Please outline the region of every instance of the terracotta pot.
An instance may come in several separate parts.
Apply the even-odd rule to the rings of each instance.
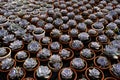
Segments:
[[[86,75],[87,80],[91,80],[91,79],[88,74],[89,69],[95,68],[100,71],[102,76],[101,75],[101,79],[98,80],[104,80],[104,73],[102,72],[103,71],[96,67],[90,67],[88,68],[87,68],[85,72],[85,77]]]
[[[48,67],[54,72],[58,72],[60,70],[53,68],[50,64],[50,62],[48,62]],[[60,68],[64,67],[63,66],[63,62],[61,62]]]
[[[0,57],[0,61],[4,60],[3,59],[11,57],[11,49],[8,47],[2,47],[7,49],[7,54],[4,56]]]
[[[40,39],[39,42],[40,44],[44,46],[48,46],[49,44],[46,44],[42,43],[42,40],[44,37]],[[52,38],[50,37],[49,36],[50,40],[50,44],[52,41]]]
[[[103,80],[118,80],[112,77],[107,77]]]
[[[96,34],[92,35],[94,34],[91,34],[87,33],[92,37],[96,37],[98,35],[98,31],[95,30],[96,31]],[[88,31],[89,33],[89,30],[93,30],[95,29],[89,29]]]
[[[61,30],[63,32],[67,32],[71,29],[68,27],[68,29],[61,28],[63,27],[61,26],[60,25],[59,30]]]
[[[60,40],[60,36],[59,38],[59,42],[62,44],[70,44],[68,43],[73,40],[72,39],[70,36],[70,40],[68,42],[62,41]]]
[[[24,62],[25,60],[26,59],[22,60],[17,59],[17,54],[19,51],[15,54],[15,56],[14,57],[17,62]],[[25,51],[27,54],[27,58],[31,57],[30,56],[30,55],[29,51],[25,50],[21,50],[21,51]]]
[[[102,29],[97,29],[92,26],[94,25],[90,26],[93,27],[91,28],[95,30],[99,33],[97,34],[103,34],[104,33],[104,29],[103,31],[104,27],[100,28]]]
[[[22,69],[24,73],[24,75],[20,78],[17,79],[20,80],[24,79],[26,75],[26,71],[22,68]],[[10,71],[7,75],[7,80],[11,80],[8,74],[10,73]]]
[[[106,42],[100,42],[98,38],[98,35],[96,38],[96,42],[97,41],[104,45],[111,43],[110,42],[109,37]]]
[[[36,72],[35,70],[34,72],[34,80],[36,80],[43,80],[39,78],[37,79]],[[52,76],[52,72],[51,72],[49,77],[46,79],[44,80],[50,80]]]
[[[27,71],[34,71],[39,67],[40,63],[39,59],[37,58],[33,58],[37,60],[37,64],[36,67],[35,67],[32,69],[26,69],[24,65],[23,63],[23,68]]]
[[[73,40],[69,42],[69,47],[72,49],[77,51],[83,49],[84,45],[81,46],[81,48],[72,48],[71,43],[72,45]]]
[[[111,64],[109,60],[108,59],[109,65],[109,66],[105,67],[99,66],[96,61],[98,57],[101,57],[99,56],[98,56],[94,58],[94,65],[102,70],[107,70],[108,69]]]
[[[0,72],[9,72],[11,69],[16,66],[16,61],[13,59],[14,60],[14,63],[11,68],[10,68],[6,70],[5,69],[2,69],[0,68]],[[0,62],[0,65],[1,65],[1,62]],[[1,67],[1,66],[0,66]]]
[[[35,34],[35,31],[32,32],[32,33],[35,37],[38,41],[39,40],[44,37],[45,37],[45,29],[42,34]]]
[[[72,68],[68,67],[69,68],[73,71],[74,75],[74,79],[71,80],[77,80],[77,75],[76,71]],[[58,76],[58,80],[62,80],[61,75],[61,73],[64,68],[63,68],[59,71]]]
[[[77,69],[72,66],[72,60],[70,63],[70,67],[74,69],[75,69],[76,72],[82,72],[86,70],[88,65],[86,61],[84,59],[85,67],[82,69]]]
[[[69,51],[70,51],[70,57],[66,58],[67,59],[61,58],[64,60],[71,60],[74,56],[74,52],[69,48],[63,48],[65,49]],[[60,54],[60,52],[62,49],[59,51],[59,56]]]
[[[103,47],[101,43],[98,43],[101,45],[101,49],[98,50],[92,49],[90,45],[92,44],[90,42],[88,45],[88,49],[89,48],[95,52],[95,53],[98,52],[103,52]]]
[[[84,58],[86,57],[82,56],[82,52],[80,50],[80,57],[84,59],[84,60],[88,60],[89,61],[94,59],[96,55],[94,51],[92,49],[91,51],[93,55],[93,57],[89,58]]]
[[[26,77],[28,78],[24,78],[21,80],[37,80],[31,77]]]
[[[51,42],[48,46],[48,49],[52,51],[50,52],[55,52],[55,53],[60,51],[62,49],[62,45],[60,43],[60,49],[56,50],[52,50],[50,46],[51,44]]]

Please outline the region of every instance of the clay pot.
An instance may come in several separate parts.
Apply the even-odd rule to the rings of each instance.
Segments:
[[[102,72],[103,71],[96,67],[90,67],[88,68],[87,68],[85,72],[85,77],[86,75],[87,80],[91,80],[90,76],[88,74],[89,69],[95,68],[100,71],[101,75],[101,79],[98,80],[104,80],[104,73]]]
[[[34,71],[39,67],[40,63],[39,59],[37,58],[33,58],[37,60],[37,64],[36,67],[35,67],[32,69],[26,69],[24,65],[23,63],[23,68],[27,71]]]
[[[10,68],[6,70],[5,69],[2,69],[0,68],[0,72],[9,72],[11,69],[16,66],[16,61],[13,59],[14,60],[14,63],[11,68]],[[0,62],[0,65],[1,65],[1,62]],[[1,67],[1,66],[0,66]]]
[[[69,68],[73,71],[74,75],[74,78],[71,80],[77,80],[77,75],[76,71],[72,68],[68,67]],[[65,80],[61,78],[61,73],[64,68],[63,68],[59,71],[58,76],[58,80]]]
[[[44,37],[39,40],[40,44],[44,46],[48,46],[49,44],[49,43],[47,44],[46,44],[42,42],[43,38],[46,38]],[[50,39],[50,44],[52,42],[52,38],[50,37],[49,36]]]
[[[68,35],[70,38],[70,40],[66,42],[67,41],[64,41],[60,40],[60,38],[62,35],[59,37],[59,42],[62,44],[69,44],[69,42],[73,39]]]
[[[15,54],[15,56],[14,57],[17,62],[24,62],[25,60],[24,58],[23,60],[17,59],[17,54],[19,51]],[[27,54],[27,58],[31,57],[30,56],[30,55],[29,51],[25,50],[21,50],[21,51],[25,51]]]
[[[87,58],[83,56],[82,57],[82,52],[80,50],[80,57],[84,59],[84,60],[88,60],[89,61],[94,59],[96,55],[94,51],[92,49],[91,51],[93,55],[91,58]]]
[[[111,64],[110,61],[108,60],[109,63],[108,64],[109,64],[108,66],[105,67],[102,67],[102,66],[98,65],[98,63],[96,61],[98,57],[100,57],[100,56],[98,56],[94,58],[94,65],[98,68],[102,70],[107,70]],[[101,56],[101,57],[103,57]]]
[[[11,57],[11,49],[8,47],[4,47],[2,48],[6,48],[7,52],[8,53],[4,56],[0,57],[0,61],[4,60],[3,59]]]
[[[24,78],[21,80],[35,80],[35,79],[31,77],[26,77],[28,78]]]
[[[107,77],[103,80],[118,80],[112,77]]]
[[[69,51],[70,51],[70,57],[66,58],[67,59],[61,58],[64,60],[71,60],[74,56],[74,52],[69,48],[63,48],[65,49]],[[59,51],[59,56],[60,54],[60,52],[62,49]]]
[[[96,38],[96,41],[100,42],[101,44],[105,45],[110,43],[110,40],[108,38],[106,42],[103,42],[99,41],[98,36]]]

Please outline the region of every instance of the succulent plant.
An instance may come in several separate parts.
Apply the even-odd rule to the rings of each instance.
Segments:
[[[45,30],[50,30],[54,28],[54,25],[50,23],[47,23],[44,27]]]
[[[45,48],[44,48],[37,53],[37,57],[39,57],[41,59],[45,59],[51,56],[51,51],[49,49]]]
[[[74,73],[73,72],[70,68],[64,68],[61,72],[61,77],[64,79],[72,79]]]
[[[88,32],[89,35],[94,35],[98,32],[96,30],[92,29],[91,28]]]
[[[41,28],[35,28],[34,31],[35,34],[41,34],[45,31]]]
[[[93,53],[90,49],[86,48],[81,51],[81,55],[86,58],[88,58],[88,59],[93,57]]]
[[[87,27],[85,23],[78,23],[77,27],[76,25],[77,29],[79,29],[81,31],[86,31]]]
[[[58,18],[53,21],[53,22],[56,27],[57,27],[63,24],[63,20],[59,18]]]
[[[69,34],[73,37],[77,36],[79,32],[78,33],[78,29],[74,28],[72,28],[69,33],[71,33]]]
[[[14,60],[11,58],[6,58],[2,60],[1,63],[1,69],[5,69],[6,70],[11,68],[14,64]]]
[[[58,55],[53,54],[50,58],[49,61],[50,59],[50,63],[54,63],[52,64],[57,63],[58,63],[62,61],[60,56]]]
[[[99,79],[100,77],[100,71],[98,69],[94,68],[93,69],[89,69],[89,74],[88,75],[94,79]]]
[[[63,30],[65,30],[69,29],[69,26],[66,24],[62,24],[60,28]]]
[[[64,42],[69,42],[71,38],[70,37],[69,35],[65,34],[64,34],[60,36],[60,40]]]
[[[22,37],[26,32],[26,30],[22,28],[18,29],[18,30],[14,32],[16,36]]]
[[[5,23],[7,21],[6,17],[2,16],[0,16],[0,24]]]
[[[115,34],[113,30],[109,29],[105,31],[105,34],[109,37],[114,36],[114,34]]]
[[[113,40],[112,42],[111,40],[111,45],[112,45],[117,48],[120,49],[120,40]]]
[[[99,37],[98,35],[98,40],[101,42],[107,42],[108,39],[106,35],[100,35]]]
[[[4,43],[8,43],[17,39],[16,38],[13,34],[9,34],[3,37],[3,39]]]
[[[98,50],[100,49],[101,45],[100,46],[99,42],[91,42],[91,43],[90,47],[95,49]]]
[[[26,29],[27,29],[28,32],[31,32],[37,27],[33,25],[28,25]]]
[[[36,59],[32,58],[27,58],[23,64],[26,69],[32,69],[36,67],[38,63]]]
[[[8,31],[4,29],[0,29],[0,38],[4,37],[4,36],[8,35]]]
[[[23,51],[19,51],[16,55],[17,59],[26,59],[28,56],[27,52]]]
[[[10,79],[21,78],[24,74],[24,72],[21,67],[13,67],[10,71],[8,75],[9,75]]]
[[[113,73],[115,76],[120,77],[120,63],[116,63],[118,64],[113,64],[111,68],[110,69]]]
[[[59,50],[61,46],[59,42],[53,42],[50,44],[50,48],[54,50]]]
[[[14,33],[16,31],[22,27],[18,24],[12,23],[8,28],[9,31]]]
[[[93,25],[94,28],[96,29],[100,29],[104,28],[104,25],[100,22],[95,22]]]
[[[36,52],[39,51],[40,47],[41,49],[41,44],[40,46],[39,42],[35,41],[31,41],[28,45],[27,47],[28,51],[32,52]]]
[[[61,35],[61,31],[60,30],[55,28],[55,30],[54,28],[51,32],[51,34],[53,37],[57,37]]]
[[[120,54],[120,52],[118,50],[118,48],[117,48],[112,45],[106,45],[104,49],[104,54],[115,59],[118,59],[118,57]]]
[[[31,42],[33,39],[34,38],[33,35],[29,34],[31,33],[28,33],[24,34],[22,39],[26,42]]]
[[[36,69],[36,74],[38,77],[42,77],[46,79],[50,77],[51,70],[47,67],[49,66],[41,66],[43,65],[39,66],[37,70]]]
[[[10,43],[10,46],[9,46],[12,50],[16,50],[21,48],[23,46],[23,42],[19,40],[15,40],[14,42]]]
[[[76,21],[71,19],[71,21],[70,19],[67,23],[71,28],[76,26],[77,22]]]
[[[103,56],[99,56],[96,61],[98,65],[100,65],[102,67],[107,67],[109,64],[109,62],[107,58]]]
[[[71,44],[71,47],[75,49],[81,48],[83,44],[80,40],[73,40]]]
[[[48,37],[43,37],[41,40],[42,43],[45,44],[49,44],[51,41],[52,40]]]
[[[70,57],[70,53],[72,53],[70,51],[66,49],[62,49],[59,53],[62,58],[65,59],[69,57]]]
[[[118,27],[117,24],[116,24],[112,22],[110,23],[105,27],[108,29],[114,30],[115,32],[118,31]]]
[[[85,41],[90,39],[90,38],[89,34],[85,32],[82,32],[78,34],[78,39],[82,40],[80,41]]]
[[[6,55],[7,53],[7,52],[6,48],[2,47],[0,47],[0,55],[1,57]]]
[[[73,62],[71,63],[74,68],[77,69],[83,69],[85,67],[85,63],[83,59],[79,58],[75,58],[71,61]]]
[[[45,25],[45,21],[41,20],[40,19],[37,23],[37,24],[39,27],[43,27]]]

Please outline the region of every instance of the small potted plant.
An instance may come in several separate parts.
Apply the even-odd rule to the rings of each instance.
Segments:
[[[44,27],[45,31],[47,32],[51,32],[51,31],[54,27],[55,26],[51,23],[46,23]]]
[[[76,27],[77,23],[75,20],[70,19],[67,23],[70,28],[72,28]]]
[[[59,55],[53,54],[49,59],[48,66],[52,71],[57,72],[62,68],[63,64],[61,57]]]
[[[96,29],[94,30],[98,31],[99,34],[103,33],[104,26],[102,22],[96,22],[92,25],[92,29]]]
[[[60,36],[59,39],[60,43],[65,44],[69,44],[70,40],[71,42],[71,37],[69,35],[65,34],[64,34]]]
[[[8,35],[8,31],[2,28],[0,30],[0,39],[1,37],[0,41],[4,36]]]
[[[120,79],[120,63],[116,63],[116,64],[111,65],[109,69],[109,70],[112,75],[113,76],[118,80]]]
[[[118,59],[120,54],[119,53],[118,48],[117,48],[112,45],[106,45],[103,51],[104,54],[109,57],[113,59]]]
[[[23,66],[23,68],[28,71],[33,71],[37,69],[40,64],[39,60],[37,59],[39,58],[28,58],[24,61]]]
[[[13,41],[11,44],[10,42],[9,48],[10,46],[11,50],[16,52],[24,48],[24,46],[23,41],[19,40],[17,40]]]
[[[62,49],[62,45],[58,42],[56,41],[54,42],[53,42],[48,45],[48,49],[52,51],[53,52],[59,52],[60,49]]]
[[[90,42],[88,45],[88,47],[94,51],[95,52],[101,52],[103,49],[103,47],[101,43],[97,42]]]
[[[52,75],[52,71],[47,67],[49,66],[42,66],[42,65],[38,67],[34,72],[34,77],[36,80],[40,79],[45,80],[50,80],[50,79]]]
[[[117,48],[120,49],[120,40],[113,40],[112,42],[111,40],[111,45],[112,45]]]
[[[80,50],[84,47],[83,43],[79,40],[73,40],[69,42],[69,47],[74,50]]]
[[[63,20],[60,18],[58,18],[53,21],[54,25],[54,26],[58,27],[62,25],[63,24]],[[57,14],[56,15],[57,17]]]
[[[47,36],[44,37],[40,39],[42,40],[38,41],[42,44],[40,45],[47,46],[52,42],[52,38]]]
[[[78,39],[83,42],[85,43],[90,42],[91,39],[90,38],[89,34],[85,32],[82,32],[78,34]]]
[[[72,61],[70,63],[70,67],[74,68],[77,72],[83,72],[87,67],[87,62],[81,58],[76,58],[72,59]]]
[[[35,28],[35,29],[32,33],[37,40],[39,40],[44,37],[45,37],[45,30],[41,28]]]
[[[11,57],[11,49],[8,47],[0,47],[0,61],[4,60],[3,59]]]
[[[107,77],[103,80],[118,80],[115,78],[111,77]]]
[[[96,55],[94,51],[88,48],[85,48],[81,50],[80,53],[80,57],[84,59],[85,60],[93,60],[94,59]]]
[[[11,70],[12,68],[16,66],[16,61],[14,59],[10,58],[7,58],[3,59],[0,63],[0,72],[7,72]]]
[[[39,58],[40,61],[48,61],[50,57],[52,54],[50,50],[46,48],[41,49],[37,54],[36,57]]]
[[[27,46],[27,50],[31,53],[37,53],[42,47],[39,43],[38,41],[34,41],[34,40],[30,42]]]
[[[68,48],[64,48],[60,50],[59,53],[59,54],[63,60],[69,60],[73,58],[74,56],[74,52],[70,49]]]
[[[68,24],[63,24],[58,28],[63,32],[68,32],[69,31],[69,27]]]
[[[77,80],[77,74],[75,70],[69,67],[68,67],[61,69],[58,74],[58,80]]]
[[[69,30],[68,33],[71,37],[77,37],[79,33],[78,29],[74,28],[73,28]]]
[[[109,60],[104,56],[97,56],[94,60],[94,62],[95,66],[99,68],[105,70],[103,69],[108,69],[111,64]]]
[[[96,37],[96,41],[100,42],[102,44],[109,44],[110,42],[109,38],[105,35],[100,35]]]
[[[25,44],[27,44],[34,40],[34,36],[29,33],[27,33],[22,36],[22,40],[23,40]]]
[[[76,27],[80,32],[87,32],[87,27],[85,23],[78,23]]]
[[[115,32],[113,30],[109,29],[108,30],[104,30],[106,31],[104,32],[107,37],[109,38],[113,38],[115,36]]]
[[[62,33],[60,30],[55,28],[56,29],[52,29],[51,33],[50,31],[50,36],[53,38],[59,38],[59,37]]]
[[[29,25],[25,28],[28,30],[26,31],[30,33],[34,31],[36,27],[35,25]]]
[[[93,29],[89,29],[88,32],[88,33],[90,36],[91,37],[95,37],[99,34],[98,33],[97,31]]]
[[[20,50],[22,51],[18,51],[15,55],[14,57],[17,62],[23,62],[28,58],[30,57],[30,53],[29,52],[25,50]]]
[[[88,68],[87,68],[85,72],[85,77],[86,75],[87,80],[97,80],[95,79],[100,80],[104,80],[104,74],[99,68],[95,67],[90,67]]]
[[[22,37],[26,32],[26,30],[22,28],[18,29],[18,30],[14,32],[15,36],[19,38],[23,38]]]

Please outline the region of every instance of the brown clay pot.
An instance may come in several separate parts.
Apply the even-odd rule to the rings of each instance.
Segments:
[[[76,69],[72,66],[72,60],[70,63],[70,67],[74,69],[76,70],[74,71],[78,72],[82,72],[86,70],[88,65],[86,61],[84,59],[85,67],[82,69]]]
[[[103,80],[118,80],[112,77],[107,77]]]
[[[22,68],[22,69],[24,73],[24,75],[20,78],[17,79],[20,80],[24,79],[26,75],[26,71]],[[10,73],[10,71],[7,75],[7,80],[11,80],[8,74]]]
[[[99,66],[96,61],[98,57],[101,57],[99,56],[98,56],[94,58],[94,65],[98,68],[102,70],[107,70],[111,64],[109,60],[108,59],[109,64],[108,62],[109,66],[105,67]]]
[[[96,33],[97,34],[92,35],[94,34],[88,34],[92,37],[96,37],[98,34],[98,33],[95,29]],[[89,28],[88,32],[90,30]]]
[[[41,42],[43,41],[42,40],[44,37],[40,39],[39,42],[41,45],[46,46],[50,44],[45,44]],[[50,40],[50,43],[52,42],[52,38],[50,37],[49,36]]]
[[[72,68],[68,67],[69,68],[73,71],[74,75],[75,75],[73,80],[77,80],[77,75],[76,71]],[[63,68],[59,71],[58,76],[58,80],[62,80],[61,75],[61,71],[65,68]]]
[[[32,69],[26,69],[23,63],[23,68],[27,71],[34,71],[39,67],[40,63],[39,59],[37,58],[33,58],[36,59],[38,64],[36,65],[37,66]]]
[[[74,52],[69,48],[63,48],[65,49],[69,51],[70,51],[70,57],[66,58],[67,59],[61,58],[64,60],[71,60],[74,56]],[[60,52],[62,49],[59,51],[59,56],[60,54]]]
[[[95,68],[100,71],[102,76],[100,80],[104,80],[104,73],[102,72],[103,71],[96,67],[90,67],[88,68],[87,68],[85,72],[85,77],[86,75],[87,80],[91,80],[88,74],[88,70],[94,68]]]
[[[17,54],[19,51],[15,54],[15,56],[14,57],[17,62],[24,62],[25,60],[26,59],[22,60],[17,59]],[[29,51],[25,50],[21,50],[21,51],[25,51],[27,54],[27,58],[31,57],[30,56],[30,55]]]
[[[89,61],[94,59],[96,55],[94,51],[92,49],[91,51],[93,55],[93,57],[89,58],[84,58],[86,57],[82,56],[82,52],[80,50],[80,57],[84,59],[84,60],[88,60]]]
[[[110,42],[109,37],[106,42],[100,42],[98,38],[98,35],[96,38],[96,42],[97,41],[104,45],[111,43]]]
[[[31,77],[26,77],[28,78],[24,78],[21,80],[35,80],[35,79]]]
[[[14,62],[14,63],[11,68],[10,68],[6,70],[0,68],[0,72],[9,72],[12,68],[16,66],[16,62],[13,58]],[[1,65],[1,61],[0,64]],[[0,67],[1,67],[2,66],[0,66]]]
[[[62,41],[60,40],[60,36],[59,38],[59,42],[62,44],[70,44],[68,43],[73,40],[72,39],[70,36],[70,40],[68,42]]]

